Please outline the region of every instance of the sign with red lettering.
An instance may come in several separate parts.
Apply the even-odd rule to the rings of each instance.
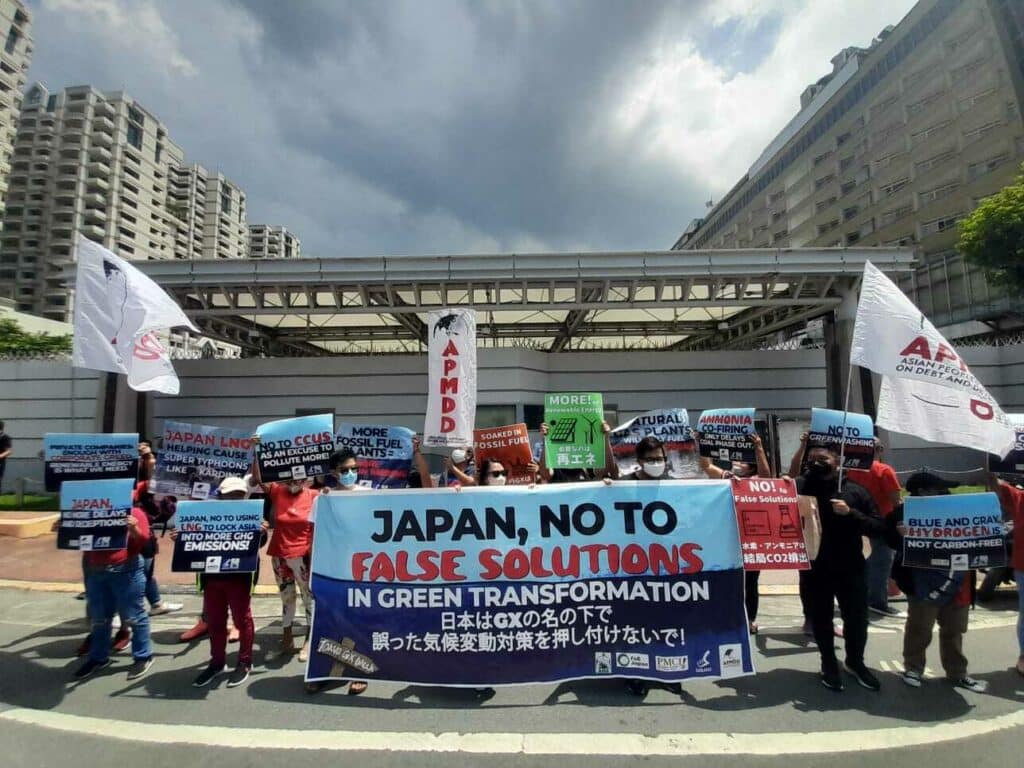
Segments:
[[[743,558],[743,570],[805,570],[810,568],[803,530],[796,486],[793,480],[748,478],[733,480],[733,490]]]
[[[329,414],[318,414],[275,421],[260,425],[256,431],[261,440],[256,447],[256,455],[262,481],[266,483],[277,481],[302,480],[310,479],[328,473],[330,456],[334,449],[334,417]]]
[[[476,322],[474,310],[465,308],[439,310],[429,313],[427,322],[428,342],[428,399],[423,441],[424,446],[445,448],[466,447],[472,443],[475,417],[477,388],[476,353]]]
[[[508,485],[522,485],[534,482],[534,475],[526,468],[533,461],[528,430],[524,423],[499,427],[474,430],[474,450],[479,467],[487,459],[499,461],[508,472]]]

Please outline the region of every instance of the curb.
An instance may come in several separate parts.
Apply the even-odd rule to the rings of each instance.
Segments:
[[[5,579],[0,578],[0,589],[18,589],[26,591],[77,594],[83,591],[83,586],[80,582],[36,581]],[[183,595],[198,595],[197,587],[190,585],[172,585],[161,585],[160,590],[162,594]],[[253,594],[259,596],[276,595],[279,591],[275,585],[257,585]]]

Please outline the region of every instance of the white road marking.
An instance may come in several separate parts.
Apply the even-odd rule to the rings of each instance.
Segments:
[[[0,720],[65,732],[139,743],[196,745],[209,747],[290,750],[430,752],[454,752],[476,754],[690,756],[713,755],[789,755],[828,754],[897,749],[936,744],[992,734],[1024,725],[1024,710],[982,720],[970,720],[920,726],[808,733],[682,733],[651,736],[634,733],[456,733],[267,729],[139,723],[20,708],[0,712]]]

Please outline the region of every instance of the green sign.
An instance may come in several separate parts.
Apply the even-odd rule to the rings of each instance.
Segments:
[[[605,439],[602,431],[603,413],[603,399],[600,393],[560,393],[546,395],[544,420],[548,427],[545,443],[545,458],[548,468],[555,469],[603,468],[605,463]]]

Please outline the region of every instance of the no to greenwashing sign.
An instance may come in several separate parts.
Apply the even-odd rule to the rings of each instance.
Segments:
[[[604,437],[601,428],[604,412],[602,395],[598,393],[559,393],[546,395],[544,421],[549,425],[545,441],[545,458],[547,467],[551,469],[592,468],[603,468],[605,463]]]

